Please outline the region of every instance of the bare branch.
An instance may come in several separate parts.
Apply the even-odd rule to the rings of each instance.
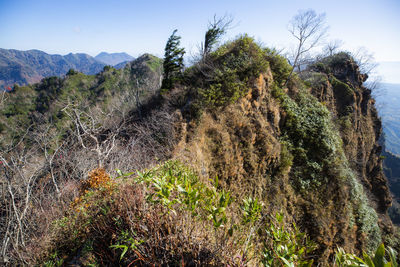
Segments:
[[[324,54],[328,56],[332,56],[333,54],[337,53],[341,46],[342,47],[344,43],[342,40],[336,39],[334,40],[332,40],[325,45],[323,49]]]
[[[373,71],[378,65],[375,61],[373,54],[368,51],[365,47],[360,47],[355,51],[351,53],[352,56],[356,62],[359,67],[361,72],[368,75],[372,73]]]
[[[66,106],[63,110],[71,119],[73,121],[74,127],[73,131],[81,146],[85,149],[96,153],[97,157],[98,167],[102,167],[104,162],[108,157],[115,146],[116,138],[119,134],[124,124],[124,120],[120,123],[118,119],[110,129],[106,129],[103,125],[105,119],[113,120],[113,110],[109,113],[105,113],[99,109],[92,109],[88,112],[85,112],[74,107]]]

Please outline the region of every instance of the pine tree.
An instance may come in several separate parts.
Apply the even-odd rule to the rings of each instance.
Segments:
[[[166,44],[165,48],[164,63],[163,61],[164,74],[162,84],[162,89],[169,90],[173,88],[174,84],[182,78],[182,72],[184,67],[183,58],[185,53],[184,48],[180,48],[180,41],[181,37],[176,35],[177,30],[175,29],[172,34],[169,38]]]

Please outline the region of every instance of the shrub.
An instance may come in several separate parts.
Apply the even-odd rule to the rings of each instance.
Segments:
[[[326,57],[315,63],[309,67],[310,69],[318,72],[322,72],[328,74],[334,74],[341,71],[348,61],[349,62],[354,62],[354,60],[350,54],[346,52],[342,52]]]
[[[109,175],[105,170],[104,168],[97,168],[88,173],[88,179],[83,182],[81,188],[81,192],[86,192],[86,193],[90,190],[94,190],[102,188],[106,190],[110,190],[112,186],[113,183]]]
[[[66,75],[69,76],[75,75],[79,73],[80,72],[78,72],[75,70],[71,68],[72,69],[69,69]]]
[[[327,176],[326,172],[341,146],[341,142],[337,133],[335,133],[329,112],[326,107],[310,94],[304,90],[299,93],[294,100],[284,93],[276,86],[272,94],[280,100],[283,108],[286,113],[286,117],[283,127],[283,142],[293,156],[293,163],[291,173],[295,179],[293,181],[296,188],[304,190],[313,187],[317,187],[326,182]]]
[[[52,230],[52,243],[42,259],[51,266],[59,262],[70,264],[73,259],[81,263],[87,261],[101,265],[113,265],[118,264],[127,265],[134,262],[138,264],[147,264],[154,263],[175,265],[183,261],[187,262],[200,261],[206,264],[210,261],[218,262],[215,252],[209,252],[221,244],[215,238],[215,243],[207,245],[202,244],[192,232],[193,224],[197,224],[197,220],[203,221],[201,224],[206,226],[204,235],[220,233],[224,236],[228,229],[228,222],[227,210],[231,202],[230,193],[223,190],[217,190],[218,184],[216,179],[213,186],[208,186],[200,182],[194,172],[189,168],[177,161],[168,161],[163,164],[142,172],[133,180],[121,180],[122,184],[117,183],[120,177],[126,176],[119,172],[120,176],[112,180],[104,169],[95,169],[89,173],[89,178],[81,184],[80,197],[72,202],[69,209],[64,217],[54,222]],[[89,245],[91,249],[83,249]]]
[[[381,230],[378,224],[378,216],[376,212],[373,208],[368,205],[369,201],[363,189],[363,187],[357,179],[349,167],[347,167],[340,176],[346,177],[350,188],[352,188],[351,193],[351,201],[353,209],[352,211],[355,217],[355,221],[361,232],[366,238],[366,249],[368,253],[372,252],[382,241]]]
[[[196,70],[191,69],[188,73],[192,76],[202,77],[202,79],[196,79],[195,84],[191,81],[191,85],[199,89],[199,93],[200,101],[203,105],[208,107],[223,106],[234,102],[245,95],[249,90],[250,86],[249,82],[258,77],[262,73],[267,71],[269,65],[267,56],[265,52],[260,46],[256,44],[254,40],[246,35],[244,35],[235,40],[224,45],[219,48],[208,57],[206,63],[199,63]]]
[[[278,54],[278,52],[274,49],[265,48],[264,50],[272,72],[273,74],[274,79],[275,83],[279,86],[283,86],[292,69],[291,65],[288,63],[287,59],[282,56]]]

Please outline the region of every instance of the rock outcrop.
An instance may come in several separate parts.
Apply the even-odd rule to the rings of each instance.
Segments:
[[[202,176],[211,178],[218,176],[224,187],[235,193],[238,199],[244,195],[255,195],[264,201],[270,213],[285,211],[290,218],[294,218],[318,245],[318,261],[327,264],[338,245],[349,251],[373,250],[381,238],[393,231],[391,222],[386,212],[391,203],[391,197],[382,168],[381,148],[377,142],[382,131],[381,125],[370,90],[362,85],[368,76],[360,74],[357,65],[348,57],[337,62],[332,68],[327,62],[323,62],[326,69],[315,69],[306,80],[311,86],[307,89],[302,88],[302,82],[296,81],[289,83],[289,88],[277,90],[277,83],[274,79],[274,70],[265,72],[253,81],[247,94],[236,103],[217,109],[210,109],[202,114],[201,119],[197,122],[182,120],[180,141],[174,152],[176,157],[192,164]],[[336,132],[340,139],[337,151],[325,159],[316,153],[324,153],[324,150],[314,150],[312,140],[295,140],[298,133],[291,134],[293,110],[286,107],[294,102],[302,109],[306,109],[308,105],[299,101],[308,89],[320,102],[309,96],[305,97],[319,108],[324,105],[329,112],[327,127],[318,122],[314,125],[322,129],[307,130],[307,135],[320,134],[324,131],[333,131],[332,135],[327,135],[328,142],[334,142]],[[325,176],[304,181],[305,177],[297,178],[298,173],[312,175],[312,168],[303,167],[310,162],[301,162],[295,143],[303,143],[303,153],[316,154],[307,158],[313,159],[315,164],[321,164],[318,175]],[[290,95],[292,100],[282,100],[278,94]],[[299,116],[306,116],[305,120],[312,119],[309,112]],[[316,179],[323,179],[320,184],[313,186]],[[306,184],[301,188],[297,179]]]

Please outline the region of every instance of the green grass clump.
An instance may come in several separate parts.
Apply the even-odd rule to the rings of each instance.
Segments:
[[[146,199],[152,203],[161,204],[167,207],[170,211],[175,212],[182,209],[190,212],[194,216],[200,217],[201,219],[211,221],[215,228],[223,227],[227,222],[227,217],[226,213],[231,201],[230,193],[224,190],[217,190],[218,184],[218,178],[215,179],[213,186],[207,186],[198,180],[198,176],[190,169],[178,161],[168,161],[158,167],[144,172],[138,172],[138,182],[145,183],[151,192],[147,195]]]

